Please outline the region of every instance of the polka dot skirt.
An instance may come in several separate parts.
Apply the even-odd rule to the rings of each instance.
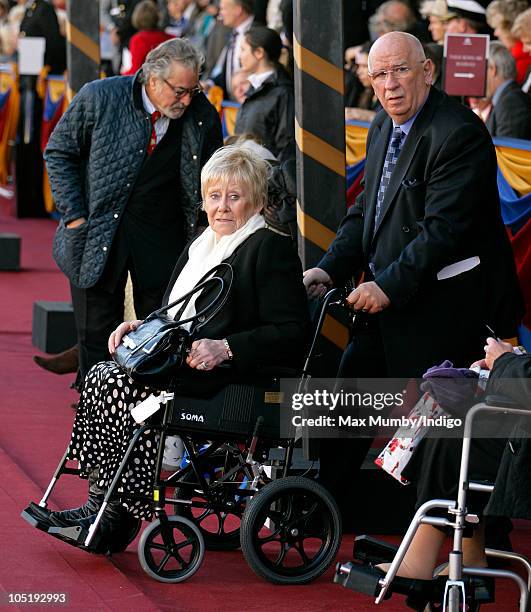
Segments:
[[[87,375],[78,407],[67,459],[78,460],[82,476],[87,476],[94,468],[99,466],[99,486],[105,490],[109,487],[130,442],[134,431],[138,427],[130,413],[131,409],[149,396],[150,390],[134,382],[113,362],[101,362],[92,367]],[[118,486],[119,493],[151,496],[159,438],[159,434],[152,430],[146,430],[138,440],[131,454]],[[152,512],[151,503],[136,500],[124,501],[123,503],[136,518],[150,519]]]

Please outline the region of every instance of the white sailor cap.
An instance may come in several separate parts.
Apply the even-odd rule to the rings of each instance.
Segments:
[[[486,9],[481,3],[475,0],[447,0],[448,9],[460,17],[469,19],[480,22],[486,22]]]

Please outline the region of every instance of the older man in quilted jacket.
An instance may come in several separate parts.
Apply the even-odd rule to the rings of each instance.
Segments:
[[[92,365],[107,358],[107,338],[122,318],[127,274],[131,273],[136,314],[141,319],[159,306],[176,260],[188,240],[195,235],[200,201],[200,170],[210,156],[222,143],[221,127],[218,114],[198,88],[199,70],[202,58],[190,43],[182,38],[165,42],[149,53],[141,70],[133,77],[117,77],[86,84],[75,97],[53,132],[45,152],[45,159],[56,205],[62,216],[54,240],[54,259],[70,281],[80,349],[80,381]]]

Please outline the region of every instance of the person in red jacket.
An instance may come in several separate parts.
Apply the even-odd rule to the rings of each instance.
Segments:
[[[502,44],[509,49],[515,60],[517,72],[516,81],[520,86],[524,82],[528,70],[531,65],[531,54],[523,48],[523,43],[512,33],[511,29],[518,15],[527,9],[528,5],[527,0],[495,0],[488,5],[486,15],[488,23],[493,29],[495,35]]]
[[[156,3],[151,0],[144,0],[135,7],[132,17],[132,25],[139,31],[131,37],[129,44],[130,62],[124,62],[122,69],[122,74],[129,75],[134,75],[140,68],[144,62],[146,57],[149,52],[163,42],[175,37],[163,31],[159,26],[161,19],[161,13]]]

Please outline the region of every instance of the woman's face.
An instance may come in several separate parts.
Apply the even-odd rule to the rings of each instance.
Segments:
[[[230,178],[228,182],[214,182],[207,188],[204,203],[204,208],[207,215],[209,225],[218,238],[232,234],[239,229],[260,209],[250,201],[250,192],[247,186]]]
[[[356,74],[359,80],[365,88],[371,86],[370,78],[368,72],[368,54],[364,53],[358,53],[356,57]]]
[[[244,38],[241,44],[240,51],[240,62],[242,70],[246,71],[250,74],[254,73],[258,67],[259,63],[259,59],[255,55],[253,50],[245,38]]]
[[[434,42],[442,42],[444,39],[446,28],[445,23],[435,16],[431,15],[429,17],[429,24],[428,28],[431,34],[432,38]]]
[[[494,34],[498,39],[506,48],[510,50],[515,45],[516,40],[511,34],[510,30],[505,28],[500,25],[494,29]]]

